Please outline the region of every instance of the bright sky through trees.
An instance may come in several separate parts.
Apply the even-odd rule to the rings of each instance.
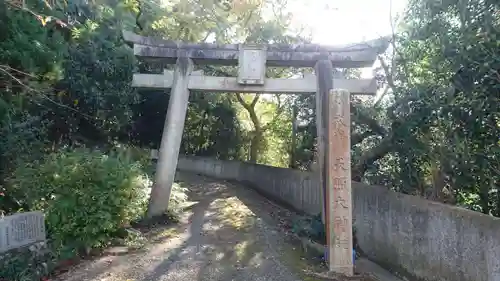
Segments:
[[[393,19],[399,13],[403,11],[406,5],[407,0],[289,0],[288,7],[293,16],[293,23],[299,25],[306,27],[311,33],[313,42],[321,44],[333,45],[338,44],[353,43],[376,38],[385,35],[391,34],[391,11]]]
[[[354,43],[372,39],[392,34],[391,21],[394,26],[395,17],[403,12],[406,6],[407,0],[288,0],[288,9],[293,15],[293,24],[296,28],[300,27],[304,27],[306,32],[310,33],[313,42],[318,44],[331,45]],[[363,69],[362,77],[371,77],[371,68]]]

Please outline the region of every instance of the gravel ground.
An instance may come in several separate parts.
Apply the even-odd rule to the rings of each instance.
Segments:
[[[108,256],[85,262],[57,278],[61,281],[85,281],[89,280],[112,281],[140,281],[223,280],[253,281],[266,280],[287,281],[302,280],[291,268],[283,263],[283,249],[287,246],[282,232],[271,222],[273,214],[280,211],[271,203],[253,191],[231,183],[216,181],[199,176],[184,174],[179,174],[178,179],[188,183],[192,205],[184,214],[179,225],[154,229],[148,235],[150,241],[143,250],[119,256]]]

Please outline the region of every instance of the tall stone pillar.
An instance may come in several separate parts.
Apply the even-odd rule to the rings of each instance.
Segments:
[[[174,181],[184,126],[188,105],[189,95],[189,91],[188,87],[189,77],[193,70],[193,61],[187,57],[179,56],[175,66],[173,84],[171,90],[170,98],[160,146],[158,163],[157,164],[155,183],[152,190],[148,207],[147,216],[150,218],[158,215],[162,215],[168,208],[169,199]]]
[[[352,252],[353,248],[352,225],[352,207],[350,145],[350,93],[344,90],[331,90],[328,99],[328,119],[327,132],[328,136],[327,155],[328,176],[327,177],[327,222],[328,227],[327,229],[329,244],[329,270],[349,276],[353,276],[353,257]]]
[[[329,59],[317,61],[315,68],[317,80],[316,105],[316,116],[318,139],[318,156],[319,180],[322,192],[323,213],[322,218],[325,223],[328,249],[328,266],[331,271],[349,276],[353,276],[352,235],[352,213],[350,151],[350,93],[342,90],[334,90],[333,80],[334,76],[332,63]]]
[[[333,67],[331,62],[328,58],[317,62],[315,66],[315,71],[317,83],[317,89],[315,97],[316,103],[316,117],[317,139],[317,160],[316,164],[318,168],[319,183],[320,183],[322,199],[322,220],[324,224],[326,221],[326,188],[327,190],[326,172],[327,168],[326,163],[326,146],[328,142],[327,135],[326,136],[327,129],[326,125],[328,124],[328,97],[329,93],[333,88]]]

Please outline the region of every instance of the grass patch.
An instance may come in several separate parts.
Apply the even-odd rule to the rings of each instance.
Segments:
[[[148,235],[148,240],[150,240],[153,242],[161,242],[165,240],[177,237],[181,232],[177,227],[171,227],[167,228],[157,229],[151,231]]]
[[[140,249],[144,247],[146,245],[147,241],[146,237],[139,231],[133,230],[127,230],[127,235],[124,240],[124,246],[126,246],[130,249]]]
[[[236,257],[236,261],[239,263],[247,263],[254,257],[260,254],[262,254],[262,250],[260,246],[258,245],[254,239],[254,237],[249,237],[252,235],[245,235],[247,240],[242,241],[237,243],[234,247],[234,254]]]
[[[247,230],[255,225],[256,215],[236,197],[233,196],[226,199],[218,199],[214,201],[214,205],[218,210],[218,219],[220,219],[222,224],[230,226],[237,230]]]
[[[301,241],[297,238],[290,238],[286,243],[286,247],[283,247],[283,251],[282,260],[291,268],[295,269],[296,273],[299,274],[300,278],[305,281],[313,281],[332,280],[328,279],[320,278],[315,276],[311,276],[310,272],[325,272],[327,269],[322,261],[306,250]]]

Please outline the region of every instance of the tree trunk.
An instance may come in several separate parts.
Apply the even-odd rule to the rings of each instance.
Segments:
[[[254,134],[251,140],[250,147],[249,162],[257,163],[258,155],[259,154],[263,138],[264,130],[261,125],[260,121],[255,111],[255,106],[259,99],[259,95],[256,95],[250,104],[247,104],[243,99],[239,93],[236,96],[239,102],[247,111],[253,124],[254,128]]]
[[[258,155],[260,151],[262,141],[263,137],[263,131],[259,120],[255,112],[255,108],[253,107],[247,112],[249,112],[250,118],[254,126],[254,134],[252,137],[251,142],[250,153],[250,157],[249,161],[253,163],[257,163]]]
[[[292,169],[296,168],[295,159],[296,147],[297,127],[297,107],[294,103],[293,107],[292,118],[292,129],[291,142],[290,153],[289,168],[293,168]]]
[[[199,128],[199,133],[198,133],[200,141],[201,140],[203,140],[199,143],[198,148],[196,153],[198,154],[203,151],[205,142],[204,140],[205,138],[204,134],[205,130],[204,131],[207,122],[207,118],[208,114],[206,110],[204,110],[202,116],[201,124]]]
[[[479,194],[480,200],[480,204],[482,209],[482,213],[487,214],[491,213],[490,212],[489,203],[489,193],[490,185],[482,184],[484,185],[481,185]]]
[[[445,198],[450,195],[444,193],[446,183],[445,182],[445,177],[443,173],[442,168],[440,164],[439,164],[435,166],[432,172],[433,186],[432,196],[431,200],[443,203],[447,203],[448,200],[449,202],[449,198]]]
[[[257,163],[260,150],[263,138],[263,135],[260,129],[255,131],[254,132],[254,136],[252,136],[250,148],[249,162],[253,163]]]

